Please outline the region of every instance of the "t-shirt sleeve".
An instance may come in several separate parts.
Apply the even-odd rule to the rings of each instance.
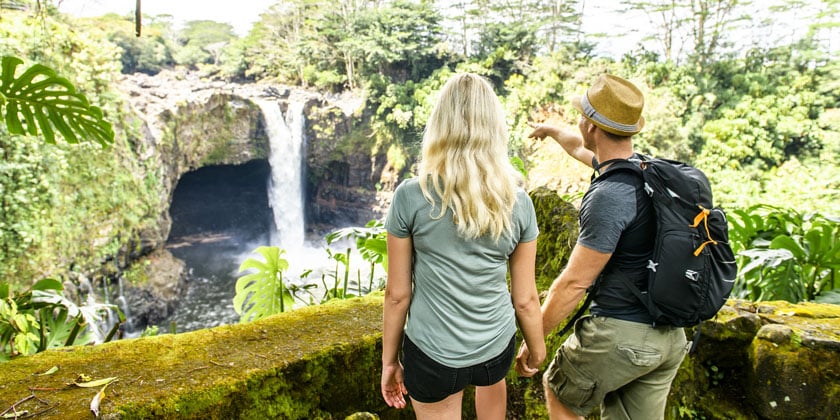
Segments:
[[[539,231],[534,205],[529,195],[524,190],[520,190],[517,194],[517,204],[520,208],[519,218],[521,222],[519,226],[519,242],[529,242],[534,240],[538,237]]]
[[[627,183],[604,180],[585,196],[580,215],[580,231],[578,242],[589,249],[604,253],[613,253],[623,232],[635,217],[637,209],[635,187]]]
[[[408,211],[408,198],[405,181],[396,188],[389,210],[388,210],[384,226],[387,232],[399,238],[405,238],[411,235],[412,226],[409,222]]]

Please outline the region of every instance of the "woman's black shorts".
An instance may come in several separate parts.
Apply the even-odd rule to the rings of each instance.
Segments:
[[[464,368],[452,368],[441,364],[435,361],[422,352],[406,335],[402,345],[403,352],[404,382],[411,398],[417,401],[425,403],[432,403],[440,401],[451,395],[464,389],[467,385],[484,386],[492,385],[503,379],[509,371],[513,361],[515,352],[515,334],[511,339],[507,348],[499,355],[485,362]]]

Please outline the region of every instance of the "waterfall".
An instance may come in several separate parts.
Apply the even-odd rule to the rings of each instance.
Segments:
[[[118,292],[114,303],[123,313],[125,321],[125,330],[128,332],[134,332],[134,324],[135,321],[132,317],[130,308],[125,296],[123,282],[124,276],[120,275],[117,280],[118,282]],[[109,311],[109,318],[114,318],[116,314],[112,313],[115,311]],[[108,325],[107,332],[113,325]],[[111,321],[115,322],[116,320]]]
[[[302,163],[304,146],[303,125],[304,125],[303,102],[291,102],[285,119],[277,101],[259,101],[265,119],[270,145],[269,162],[272,170],[268,188],[269,204],[273,212],[276,230],[271,236],[271,245],[280,247],[288,251],[297,250],[303,247],[305,230],[304,219]]]

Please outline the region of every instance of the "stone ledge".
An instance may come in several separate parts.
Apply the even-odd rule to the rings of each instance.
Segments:
[[[100,388],[67,387],[82,373],[95,380],[110,377],[119,378],[107,387],[100,408],[102,418],[152,418],[334,418],[340,418],[358,411],[387,411],[378,393],[381,338],[382,299],[380,295],[308,307],[245,324],[230,325],[187,333],[125,340],[93,346],[58,349],[16,359],[2,365],[0,380],[0,412],[31,395],[35,396],[16,407],[18,412],[40,413],[38,418],[91,418],[90,403]],[[38,376],[54,366],[59,368],[54,374]]]
[[[840,419],[840,306],[807,302],[796,304],[780,301],[756,303],[732,299],[721,310],[716,318],[703,323],[702,334],[696,354],[687,356],[673,385],[666,418],[681,418],[683,411],[697,418],[720,419],[734,418],[747,419]]]
[[[372,296],[308,307],[258,321],[179,334],[127,340],[95,346],[54,350],[0,364],[0,412],[29,397],[16,407],[44,418],[90,418],[89,404],[100,388],[66,386],[83,373],[94,379],[116,377],[100,407],[103,419],[226,419],[231,418],[340,419],[357,412],[371,412],[383,419],[413,418],[412,411],[387,409],[379,393],[381,341],[382,293]],[[697,353],[686,358],[673,386],[665,418],[750,419],[840,419],[840,356],[836,346],[840,320],[840,305],[730,302],[715,319],[704,323]],[[522,379],[508,374],[509,418],[546,418],[539,378]],[[464,403],[465,419],[474,416],[472,397],[466,393]],[[60,370],[50,375],[39,375],[55,366]]]

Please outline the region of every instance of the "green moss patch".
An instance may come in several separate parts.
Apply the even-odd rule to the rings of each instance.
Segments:
[[[182,334],[123,340],[90,347],[76,347],[40,353],[3,364],[0,380],[0,412],[20,401],[16,408],[18,412],[41,413],[38,418],[91,418],[90,403],[101,387],[83,388],[71,384],[82,374],[93,380],[115,376],[117,380],[108,386],[100,406],[103,417],[121,418],[330,418],[337,414],[343,416],[366,410],[386,411],[378,392],[382,306],[380,295],[304,308],[246,324],[224,326]],[[58,372],[41,376],[54,366],[58,367]]]
[[[537,243],[536,274],[538,290],[547,290],[553,281],[567,263],[578,234],[578,210],[570,203],[564,200],[554,191],[544,187],[540,187],[531,192],[530,195],[534,204],[540,233]]]

